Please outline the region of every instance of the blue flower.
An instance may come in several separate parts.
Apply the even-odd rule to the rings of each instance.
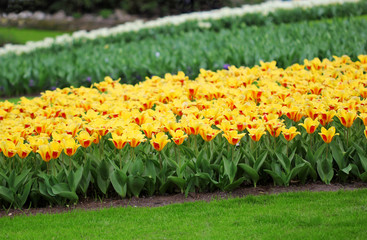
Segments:
[[[223,67],[223,69],[229,70],[228,69],[230,66],[230,64],[224,64]]]

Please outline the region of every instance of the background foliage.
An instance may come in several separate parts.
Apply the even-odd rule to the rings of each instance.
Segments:
[[[110,9],[121,8],[132,14],[138,14],[150,17],[155,16],[160,16],[183,13],[187,12],[207,10],[224,7],[225,6],[237,6],[245,4],[249,4],[263,2],[263,0],[236,0],[238,1],[230,0],[173,0],[169,1],[161,0],[109,0],[105,1],[101,0],[62,0],[58,1],[38,0],[14,1],[4,0],[0,0],[0,6],[7,12],[16,11],[31,10],[33,11],[38,10],[50,12],[55,12],[59,10],[63,10],[70,14],[77,12],[97,12],[101,9]]]
[[[114,39],[102,39],[86,44],[80,43],[68,46],[36,51],[26,55],[16,56],[11,55],[0,57],[0,83],[2,87],[0,95],[15,95],[36,92],[58,87],[90,85],[90,81],[95,82],[102,80],[106,76],[110,76],[116,79],[120,77],[124,83],[135,83],[144,80],[145,76],[157,75],[161,76],[168,72],[173,73],[182,70],[191,77],[196,76],[200,68],[216,70],[222,68],[224,64],[251,66],[258,64],[260,60],[268,61],[275,60],[280,67],[285,67],[297,62],[301,62],[305,59],[322,58],[330,58],[334,55],[340,56],[348,55],[355,60],[358,55],[366,53],[366,32],[367,22],[365,18],[352,18],[328,21],[314,22],[305,22],[288,25],[275,25],[260,27],[252,27],[223,29],[218,32],[206,29],[187,32],[177,32],[169,36],[165,34],[158,34],[153,30],[144,30],[138,34],[128,33]]]

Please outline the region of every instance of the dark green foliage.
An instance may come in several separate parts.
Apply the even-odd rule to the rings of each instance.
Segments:
[[[57,1],[39,0],[7,0],[9,1],[0,0],[0,6],[2,6],[1,10],[4,10],[8,12],[15,11],[17,12],[25,10],[29,10],[33,11],[38,10],[50,12],[55,12],[59,10],[63,10],[70,14],[77,12],[97,12],[101,9],[112,9],[121,8],[132,14],[137,14],[144,15],[149,17],[170,15],[171,14],[178,14],[186,12],[208,10],[228,6],[236,6],[244,4],[250,4],[263,2],[263,0],[242,0],[238,1],[228,0],[172,0],[168,1],[162,0],[105,0],[107,1],[99,0],[61,0]]]

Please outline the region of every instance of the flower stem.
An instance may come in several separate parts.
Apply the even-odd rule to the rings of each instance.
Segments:
[[[102,160],[103,146],[103,137],[102,136],[98,136],[100,137],[100,143],[99,141],[100,149],[99,147],[100,153],[100,159]]]
[[[117,153],[119,156],[120,167],[119,165],[121,171],[122,167],[122,158],[121,153],[117,151],[119,153]]]
[[[87,148],[85,148],[84,154],[85,162],[87,162]]]
[[[313,139],[313,134],[310,134],[310,149],[312,152],[312,139],[313,141],[312,137]]]
[[[234,160],[234,155],[235,147],[236,146],[232,145],[232,163]]]

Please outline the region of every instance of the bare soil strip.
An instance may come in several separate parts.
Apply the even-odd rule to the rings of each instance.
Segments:
[[[240,197],[245,197],[251,195],[277,194],[287,192],[294,192],[307,191],[316,192],[327,191],[350,190],[362,189],[367,188],[367,183],[358,182],[348,183],[335,183],[328,185],[319,182],[315,183],[311,183],[303,185],[299,185],[295,184],[288,187],[282,187],[269,185],[265,186],[259,186],[255,188],[251,186],[239,188],[232,192],[226,192],[218,191],[210,193],[190,193],[187,199],[184,194],[159,195],[155,196],[135,198],[137,197],[122,199],[104,199],[101,201],[97,201],[94,199],[81,199],[78,204],[71,206],[59,206],[40,208],[34,208],[19,210],[20,209],[0,210],[0,217],[23,215],[50,214],[68,212],[78,209],[87,210],[95,210],[112,207],[125,207],[129,206],[136,207],[157,207],[164,206],[169,204],[189,202],[202,201],[208,202],[214,199],[224,199]]]

